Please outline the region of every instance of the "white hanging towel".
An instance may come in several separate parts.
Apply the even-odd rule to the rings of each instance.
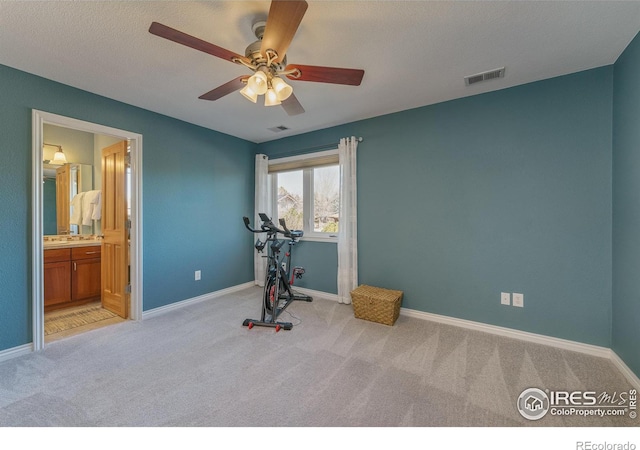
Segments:
[[[91,215],[92,220],[100,220],[101,218],[101,210],[102,204],[101,197],[101,190],[96,190],[97,193],[94,198],[92,202],[93,208],[92,213],[92,217]]]
[[[82,208],[83,198],[85,193],[84,192],[76,194],[71,201],[70,205],[71,207],[70,224],[75,225],[80,225],[82,222]]]
[[[82,204],[82,224],[88,226],[92,225],[92,222],[95,208],[100,199],[99,199],[101,191],[99,190],[92,190],[84,193]]]

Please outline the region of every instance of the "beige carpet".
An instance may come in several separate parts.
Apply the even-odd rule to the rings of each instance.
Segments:
[[[45,314],[45,336],[57,333],[101,321],[117,317],[117,315],[101,307],[101,303],[97,302],[70,309],[60,310]]]
[[[243,319],[259,317],[261,289],[256,287],[166,312],[140,321],[124,321],[52,343],[40,351],[0,362],[0,428],[9,427],[266,427],[259,440],[239,444],[280,445],[285,437],[277,427],[596,427],[607,430],[622,427],[639,428],[639,418],[548,414],[540,420],[527,420],[517,411],[518,400],[525,389],[616,393],[629,392],[633,387],[608,359],[403,316],[391,327],[354,318],[353,307],[317,297],[312,303],[295,302],[281,318],[296,323],[292,331],[242,327]],[[575,438],[592,439],[592,431],[577,431]],[[512,448],[527,447],[526,436],[513,443]],[[287,444],[308,446],[307,438],[299,442],[286,439]],[[575,439],[569,444],[547,448],[576,448]],[[422,442],[422,448],[432,443],[428,434]],[[274,432],[277,439],[265,437]]]

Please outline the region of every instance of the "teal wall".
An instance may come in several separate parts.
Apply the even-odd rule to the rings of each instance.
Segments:
[[[296,286],[317,290],[322,292],[337,293],[337,243],[326,243],[310,241],[300,241],[295,247],[292,256],[292,265],[304,267],[305,273],[302,279],[294,281]]]
[[[286,156],[353,135],[365,138],[358,149],[359,282],[404,291],[403,307],[609,347],[611,339],[612,238],[612,118],[613,66],[361,121],[258,145],[258,150],[272,157]],[[323,267],[322,271],[307,270],[306,283],[312,289],[330,285],[335,293],[336,257],[334,244],[302,243],[296,264]],[[525,308],[499,305],[501,291],[524,293]],[[314,248],[328,246],[316,257]]]
[[[31,108],[140,133],[144,136],[144,306],[146,310],[252,280],[253,237],[240,225],[240,218],[253,212],[253,154],[289,157],[352,135],[365,137],[358,151],[358,174],[360,283],[405,290],[404,307],[613,348],[636,373],[640,373],[638,318],[640,314],[638,271],[640,267],[639,143],[640,91],[634,84],[640,75],[640,44],[637,37],[615,65],[503,90],[338,126],[258,145],[0,66],[0,156],[6,169],[0,179],[0,233],[13,238],[0,240],[0,351],[31,342]],[[294,263],[308,269],[299,286],[336,293],[336,244],[303,242],[297,246]],[[501,292],[524,292],[525,308],[501,306],[499,301]],[[202,270],[203,281],[193,282],[193,270]]]
[[[256,145],[236,138],[134,107],[0,65],[0,159],[3,165],[3,175],[0,180],[0,288],[0,351],[32,342],[31,241],[31,167],[32,153],[31,110],[36,109],[137,133],[143,134],[144,309],[147,310],[249,281],[253,278],[253,252],[240,218],[253,208],[254,188],[253,161]],[[202,270],[202,281],[194,282],[194,270]]]
[[[613,162],[614,198],[613,203],[613,311],[612,348],[639,377],[640,375],[640,88],[637,83],[640,78],[640,35],[636,37],[614,65]]]

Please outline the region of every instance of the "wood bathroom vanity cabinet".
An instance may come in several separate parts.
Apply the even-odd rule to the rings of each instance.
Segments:
[[[80,246],[64,248],[50,248],[44,250],[44,301],[45,311],[65,307],[78,305],[93,300],[99,300],[101,296],[101,248],[99,244],[90,246]]]

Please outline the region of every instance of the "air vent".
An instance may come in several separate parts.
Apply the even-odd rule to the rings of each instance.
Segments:
[[[283,131],[290,129],[289,128],[283,125],[279,125],[281,126],[272,127],[267,129],[271,131],[277,133]]]
[[[465,85],[469,86],[473,84],[498,78],[503,78],[505,74],[505,67],[492,70],[469,76],[465,77]]]

